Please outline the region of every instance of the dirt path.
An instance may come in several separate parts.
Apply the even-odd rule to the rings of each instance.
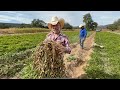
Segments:
[[[93,50],[92,51],[92,47],[94,43],[94,38],[96,33],[95,31],[92,35],[87,38],[86,38],[84,46],[86,47],[83,49],[81,49],[79,43],[75,43],[75,44],[71,46],[73,47],[71,53],[72,54],[66,54],[64,57],[65,64],[67,71],[66,69],[69,78],[84,78],[85,76],[85,71],[83,69],[87,64],[87,63],[90,58],[90,56]],[[68,60],[69,56],[70,57],[73,56],[75,57],[75,60],[69,61]]]

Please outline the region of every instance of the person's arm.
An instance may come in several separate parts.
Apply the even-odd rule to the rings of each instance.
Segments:
[[[87,36],[87,32],[85,28],[84,33],[84,38],[88,37]]]
[[[69,42],[67,36],[64,41],[65,45],[65,53],[66,53],[70,54],[71,52],[71,50]]]
[[[87,36],[87,30],[85,28],[86,38]]]

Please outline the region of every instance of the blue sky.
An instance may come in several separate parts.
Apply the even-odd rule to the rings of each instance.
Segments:
[[[120,11],[0,11],[0,22],[11,23],[23,23],[30,24],[33,19],[39,19],[45,21],[46,23],[50,21],[52,16],[58,16],[60,18],[64,18],[66,22],[67,22],[74,26],[77,26],[83,23],[83,15],[88,14],[86,13],[90,13],[92,17],[92,19],[100,25],[104,25],[111,24],[115,21],[119,19],[120,19]]]

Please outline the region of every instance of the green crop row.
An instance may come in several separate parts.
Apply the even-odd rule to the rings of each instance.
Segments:
[[[98,44],[104,46],[104,48],[103,49],[98,47],[96,47],[94,48],[94,52],[91,57],[93,57],[89,60],[88,64],[90,65],[86,67],[85,70],[87,74],[87,75],[89,78],[98,79],[117,79],[119,78],[120,80],[120,35],[107,32],[98,32],[96,33],[95,42]]]

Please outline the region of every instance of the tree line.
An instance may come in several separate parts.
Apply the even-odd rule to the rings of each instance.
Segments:
[[[49,28],[47,26],[47,22],[46,24],[43,20],[37,19],[33,19],[30,24],[24,24],[26,23],[19,24],[5,23],[0,23],[0,28],[4,29],[7,28],[15,28],[13,27],[18,28]],[[64,29],[73,29],[74,27],[67,22],[65,22]]]
[[[120,19],[118,19],[118,20],[114,22],[114,23],[107,26],[107,29],[109,29],[113,31],[118,30],[120,30]]]

